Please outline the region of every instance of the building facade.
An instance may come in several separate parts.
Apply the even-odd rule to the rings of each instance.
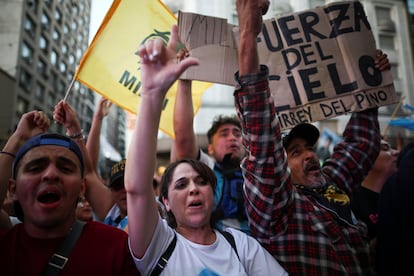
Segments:
[[[25,0],[21,1],[7,0],[0,0],[1,7],[0,12],[0,106],[1,113],[0,120],[0,138],[2,145],[14,130],[22,114],[35,109],[44,111],[53,123],[52,116],[53,110],[58,101],[64,98],[71,83],[77,66],[88,46],[90,12],[91,0]],[[86,131],[90,129],[94,108],[95,93],[76,82],[69,92],[67,100],[77,112],[82,128]],[[65,132],[60,125],[52,123],[50,131]]]
[[[73,76],[82,57],[88,47],[91,10],[91,0],[25,0],[21,1],[9,0],[0,0],[1,7],[0,12],[0,106],[1,113],[0,120],[0,143],[3,145],[15,128],[22,114],[35,109],[44,111],[53,122],[52,116],[55,105],[66,96],[68,101],[77,113],[82,128],[86,137],[90,129],[97,100],[96,93],[76,81],[72,83]],[[105,177],[114,162],[118,161],[125,156],[125,149],[126,113],[117,106],[113,106],[103,125],[101,133],[101,150],[99,164],[99,170]],[[52,123],[49,131],[65,133],[63,127],[58,124]]]

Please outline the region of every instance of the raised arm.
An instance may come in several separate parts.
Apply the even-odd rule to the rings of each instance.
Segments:
[[[110,108],[112,104],[107,98],[101,97],[95,113],[94,114],[91,126],[86,144],[86,148],[89,154],[91,161],[93,169],[97,171],[99,158],[100,144],[100,137],[103,119],[109,114]]]
[[[67,135],[71,137],[78,145],[82,151],[85,167],[85,175],[86,193],[85,195],[92,207],[94,212],[99,220],[103,220],[105,216],[114,203],[110,191],[102,182],[95,169],[93,169],[91,160],[87,151],[83,137],[81,134],[82,131],[76,114],[72,107],[67,102],[61,101],[56,106],[53,115],[55,121],[62,124],[67,130]]]
[[[237,6],[239,22],[239,71],[236,77],[238,84],[235,93],[235,103],[238,115],[242,124],[243,134],[243,139],[247,152],[246,156],[241,165],[244,177],[244,192],[247,214],[252,235],[269,249],[272,234],[276,235],[275,225],[281,225],[285,227],[290,212],[285,211],[291,200],[292,185],[289,185],[289,171],[287,167],[287,162],[281,139],[280,125],[275,113],[274,102],[269,89],[268,76],[268,69],[264,66],[259,66],[258,54],[256,40],[262,28],[262,14],[266,12],[269,2],[261,0],[237,0]]]
[[[259,72],[259,60],[256,39],[262,28],[262,16],[267,12],[269,4],[269,0],[248,1],[250,0],[238,0],[237,5],[239,28],[239,38],[238,55],[239,75],[245,75]]]
[[[332,156],[328,162],[324,164],[323,170],[328,175],[333,176],[331,180],[333,181],[350,195],[352,195],[355,189],[359,187],[361,183],[371,169],[380,151],[381,140],[381,136],[378,118],[378,108],[373,108],[359,112],[354,112],[349,120],[343,133],[343,141],[335,146]],[[390,69],[390,64],[386,54],[377,49],[375,63],[376,70],[384,71]]]
[[[41,111],[34,110],[27,113],[23,114],[19,122],[15,131],[10,137],[6,143],[0,155],[0,202],[2,207],[6,196],[8,187],[8,182],[12,175],[12,164],[14,160],[15,155],[22,144],[29,139],[34,136],[44,132],[49,128],[50,122],[46,114]],[[4,216],[5,214],[0,215]],[[7,222],[7,218],[5,221]]]
[[[196,141],[196,137],[193,126],[194,110],[192,100],[192,80],[178,80],[178,86],[174,109],[174,115],[173,119],[175,139],[173,141],[173,149],[171,152],[170,161],[172,162],[180,159],[187,158],[197,159],[199,153],[199,149]],[[190,53],[184,48],[181,49],[177,55],[177,60],[181,62],[184,58],[188,58]]]
[[[152,183],[154,170],[156,163],[156,154],[157,136],[163,101],[167,91],[173,83],[179,76],[183,72],[190,66],[197,64],[197,60],[193,58],[188,58],[178,63],[176,61],[176,52],[178,41],[177,26],[173,25],[171,37],[166,47],[161,39],[148,40],[138,51],[141,61],[141,74],[142,86],[141,99],[136,123],[130,146],[128,151],[125,174],[125,188],[127,192],[128,220],[128,224],[130,239],[130,245],[134,255],[139,258],[144,255],[153,235],[158,219],[158,209],[154,194]]]

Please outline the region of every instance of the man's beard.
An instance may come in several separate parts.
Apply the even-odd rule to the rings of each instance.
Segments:
[[[307,185],[306,186],[313,189],[322,187],[326,184],[326,180],[322,173],[319,161],[315,160],[310,160],[305,164],[304,171],[305,175],[306,175],[309,182],[305,184]],[[319,171],[317,176],[315,177],[314,175],[317,168]]]
[[[322,173],[313,181],[309,182],[306,186],[312,189],[317,189],[322,187],[326,185],[326,180]]]
[[[234,155],[233,153],[229,153],[225,155],[222,161],[222,164],[227,168],[236,168],[240,167],[240,162],[241,160],[239,155]]]

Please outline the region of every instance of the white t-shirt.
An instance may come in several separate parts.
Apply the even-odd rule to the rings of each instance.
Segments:
[[[258,275],[263,276],[270,275],[274,276],[279,275],[289,275],[271,255],[253,238],[240,231],[231,228],[225,229],[232,234],[235,240],[240,261],[235,251],[230,244],[220,232],[215,231],[217,238],[215,242],[211,245],[202,245],[191,242],[178,233],[176,246],[168,261],[168,263],[160,275],[184,275],[189,276],[196,275],[200,276],[219,275],[227,276],[240,275]],[[142,275],[149,275],[172,240],[174,236],[174,230],[170,228],[165,220],[159,218],[156,229],[150,244],[143,258],[139,259],[133,256],[136,265]]]

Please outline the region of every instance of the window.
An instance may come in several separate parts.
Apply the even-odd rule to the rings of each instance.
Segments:
[[[82,86],[80,86],[79,91],[80,94],[83,95],[86,93],[85,90],[86,89]]]
[[[50,107],[54,107],[56,103],[55,100],[55,95],[53,93],[49,93],[48,97],[46,98],[48,98],[47,103]]]
[[[379,36],[380,48],[383,49],[393,49],[395,48],[394,41],[394,36],[391,34],[380,33]]]
[[[77,5],[76,4],[72,4],[72,10],[74,15],[78,15],[79,13],[79,9]]]
[[[72,20],[71,26],[73,31],[77,31],[78,27],[78,23],[74,20],[73,22]]]
[[[27,4],[29,8],[30,9],[35,13],[37,12],[38,2],[38,0],[27,0]]]
[[[408,9],[410,14],[414,14],[414,1],[412,0],[408,0]]]
[[[37,82],[36,83],[34,91],[34,94],[36,98],[37,99],[42,102],[44,98],[45,94],[45,88],[41,83]]]
[[[61,73],[65,73],[67,69],[67,67],[66,63],[62,62],[61,62],[59,66],[59,69]]]
[[[378,30],[381,32],[386,32],[395,33],[395,24],[392,19],[391,16],[391,9],[386,7],[376,7],[375,9],[377,18]]]
[[[24,29],[26,32],[26,33],[32,37],[34,37],[35,36],[35,32],[36,26],[34,22],[30,18],[26,16],[24,23]]]
[[[29,107],[29,102],[24,99],[20,97],[17,98],[16,107],[16,112],[19,118],[20,117],[27,111]]]
[[[54,50],[52,50],[50,54],[50,61],[52,65],[56,65],[58,62],[58,55],[56,51]]]
[[[59,81],[58,83],[58,87],[57,92],[62,95],[64,95],[65,91],[66,85],[63,81]]]
[[[77,49],[76,52],[76,56],[78,60],[80,60],[82,56],[82,51],[79,49]]]
[[[66,13],[66,17],[69,18],[71,18],[71,12],[70,8],[66,7],[65,9]]]
[[[57,84],[58,78],[57,73],[53,70],[52,69],[50,73],[51,77],[49,78],[49,82],[56,91],[57,88]]]
[[[58,22],[60,25],[62,22],[62,15],[61,13],[57,8],[54,12],[54,17],[57,23]]]
[[[77,37],[78,43],[81,44],[82,44],[83,40],[84,37],[83,37],[82,33],[79,33]]]
[[[21,55],[23,60],[29,64],[32,64],[33,58],[33,48],[28,45],[24,40],[22,43]]]
[[[47,52],[48,45],[49,43],[47,39],[44,35],[41,35],[39,39],[39,45],[40,49],[41,49],[45,52]]]
[[[74,72],[70,71],[69,74],[68,73],[66,77],[68,82],[69,84],[72,80],[72,76],[74,76]]]
[[[59,31],[55,28],[52,34],[52,38],[56,41],[59,41],[60,40],[60,36],[61,36]]]
[[[68,52],[68,45],[65,43],[63,43],[61,48],[62,52],[62,53],[66,55]]]
[[[391,14],[391,8],[387,7],[377,6],[375,9],[377,18],[378,36],[378,41],[380,48],[385,50],[387,49],[394,50],[395,48],[394,39],[395,41],[396,30],[395,23],[392,19]]]
[[[64,34],[68,34],[70,31],[70,29],[68,25],[66,24],[64,24],[63,29]]]
[[[68,60],[70,65],[73,65],[75,62],[75,58],[73,54],[70,54]]]
[[[31,87],[32,75],[23,69],[21,69],[19,79],[19,83],[20,87],[22,87],[26,92],[30,92]]]
[[[43,28],[48,29],[49,29],[50,25],[50,19],[48,15],[44,12],[43,12],[41,16],[41,23]]]
[[[47,67],[47,66],[46,62],[41,59],[39,59],[37,65],[37,72],[41,75],[45,77],[47,76],[47,71],[46,73]]]

